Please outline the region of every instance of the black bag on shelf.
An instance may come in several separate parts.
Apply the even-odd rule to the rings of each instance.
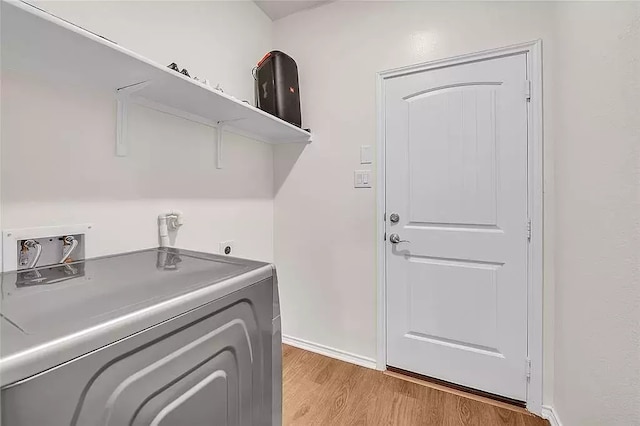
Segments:
[[[271,51],[265,55],[257,65],[256,74],[257,96],[257,107],[296,126],[301,127],[302,122],[301,117],[299,89],[298,74],[296,62],[290,57],[281,51]]]

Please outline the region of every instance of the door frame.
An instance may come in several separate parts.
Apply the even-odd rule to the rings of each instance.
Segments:
[[[526,407],[530,412],[540,415],[542,410],[543,378],[543,116],[542,85],[542,41],[538,39],[530,42],[397,68],[377,73],[376,103],[377,115],[377,187],[376,191],[377,235],[377,353],[376,368],[383,371],[387,369],[386,338],[386,243],[384,239],[386,230],[384,215],[386,211],[385,140],[385,80],[409,74],[450,66],[524,53],[527,58],[527,73],[530,84],[530,101],[528,105],[528,213],[531,224],[531,236],[528,252],[528,281],[527,285],[528,305],[527,337],[529,372],[530,376],[527,387]]]

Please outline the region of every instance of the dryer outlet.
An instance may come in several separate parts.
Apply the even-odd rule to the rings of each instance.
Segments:
[[[235,255],[235,242],[232,240],[229,241],[219,242],[219,253],[225,255]]]

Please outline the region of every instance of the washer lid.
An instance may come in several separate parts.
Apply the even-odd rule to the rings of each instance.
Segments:
[[[69,350],[77,356],[219,298],[273,275],[270,264],[185,250],[160,248],[85,260],[62,265],[2,274],[2,298],[0,312],[4,320],[13,326],[1,328],[1,373],[9,364],[22,363],[18,358],[43,357],[46,352]]]

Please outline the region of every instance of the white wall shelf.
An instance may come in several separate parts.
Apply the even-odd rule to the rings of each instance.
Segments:
[[[169,69],[110,41],[25,3],[2,0],[1,21],[2,65],[3,71],[17,72],[27,77],[32,77],[94,89],[114,91],[117,102],[117,130],[116,151],[118,155],[127,155],[127,104],[132,101],[191,120],[214,126],[221,132],[221,124],[228,131],[272,144],[291,143],[307,143],[311,141],[310,133],[235,98]],[[217,136],[216,142],[221,145],[221,139]]]

